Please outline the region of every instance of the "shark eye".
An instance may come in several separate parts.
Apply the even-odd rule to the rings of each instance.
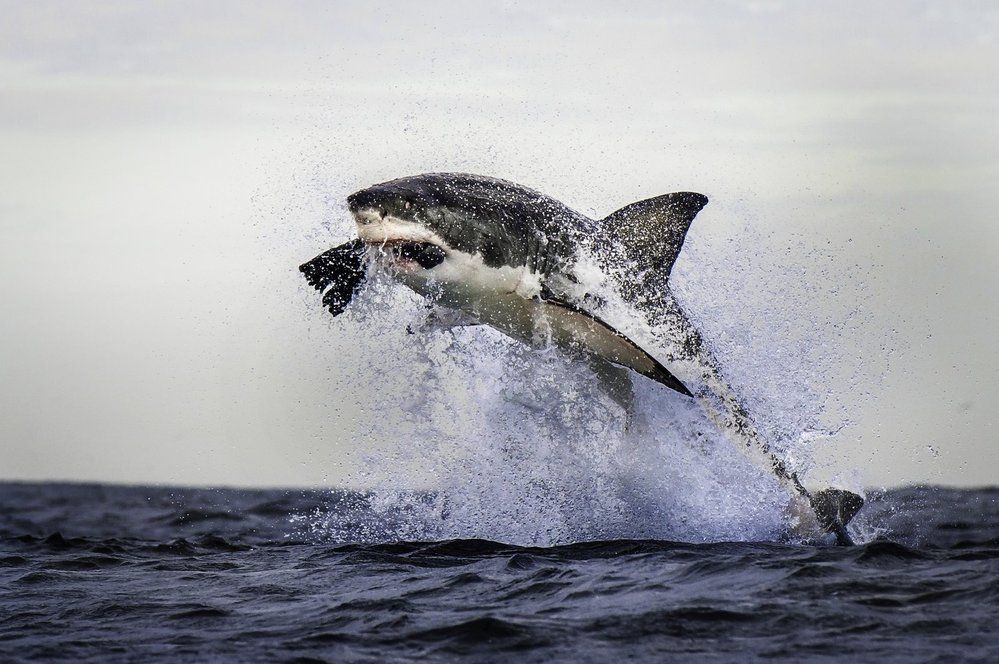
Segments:
[[[407,242],[400,245],[398,249],[398,255],[402,258],[416,261],[423,269],[430,269],[440,264],[445,260],[446,254],[444,250],[438,246],[430,243]]]

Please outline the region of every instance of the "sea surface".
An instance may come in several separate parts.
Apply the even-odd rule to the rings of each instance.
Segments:
[[[348,504],[360,515],[371,495],[350,492],[165,488],[37,483],[0,483],[0,661],[523,661],[918,661],[922,662],[999,661],[999,489],[964,490],[924,487],[873,493],[862,515],[880,534],[872,541],[850,548],[766,542],[692,543],[640,540],[582,542],[547,548],[526,548],[485,540],[359,543],[330,540],[309,527],[309,515]]]

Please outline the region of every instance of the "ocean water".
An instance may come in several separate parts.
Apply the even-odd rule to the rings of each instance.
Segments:
[[[873,493],[858,519],[870,541],[848,549],[787,541],[689,543],[656,539],[614,539],[522,547],[484,539],[404,541],[423,505],[436,503],[437,495],[413,493],[386,506],[384,495],[339,491],[200,489],[40,483],[0,483],[0,659],[4,661],[151,661],[604,661],[611,659],[666,661],[999,661],[999,489],[964,490],[924,487]],[[331,527],[331,513],[342,517]]]

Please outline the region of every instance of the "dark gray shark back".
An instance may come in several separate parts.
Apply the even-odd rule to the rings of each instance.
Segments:
[[[559,201],[527,187],[502,179],[462,173],[430,173],[400,178],[374,185],[348,196],[348,208],[355,214],[364,209],[426,226],[444,239],[451,247],[472,255],[479,254],[488,267],[527,267],[544,277],[566,272],[571,282],[571,268],[582,247],[588,247],[608,274],[613,275],[625,300],[641,309],[655,325],[676,316],[674,300],[669,296],[669,276],[693,219],[709,200],[701,194],[689,192],[671,193],[630,204],[597,221],[575,211]],[[314,272],[328,269],[328,259],[310,268]]]
[[[396,179],[361,190],[348,197],[348,205],[352,213],[366,207],[374,207],[394,216],[413,220],[428,226],[444,238],[452,247],[470,253],[480,253],[489,267],[529,265],[534,270],[546,273],[571,259],[581,241],[595,232],[599,224],[547,195],[508,181],[484,176],[455,173],[431,173]]]

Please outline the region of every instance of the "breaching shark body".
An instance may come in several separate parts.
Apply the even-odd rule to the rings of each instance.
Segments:
[[[364,283],[369,269],[384,269],[433,305],[429,324],[446,326],[486,324],[513,338],[531,344],[549,343],[583,352],[608,394],[628,411],[631,397],[630,369],[698,401],[708,417],[760,465],[769,469],[790,489],[800,532],[831,531],[839,544],[853,544],[845,526],[864,503],[859,496],[836,488],[810,493],[760,435],[722,375],[701,336],[671,292],[668,278],[693,219],[708,201],[704,195],[687,192],[668,194],[629,205],[600,220],[593,220],[536,191],[503,180],[473,175],[444,173],[406,177],[373,186],[348,196],[348,207],[356,222],[357,238],[327,251],[299,267],[313,286],[323,293],[323,302],[333,315],[341,314]],[[643,315],[650,327],[659,330],[663,354],[657,359],[599,317],[603,301],[587,287],[594,263],[615,284],[622,299]]]

